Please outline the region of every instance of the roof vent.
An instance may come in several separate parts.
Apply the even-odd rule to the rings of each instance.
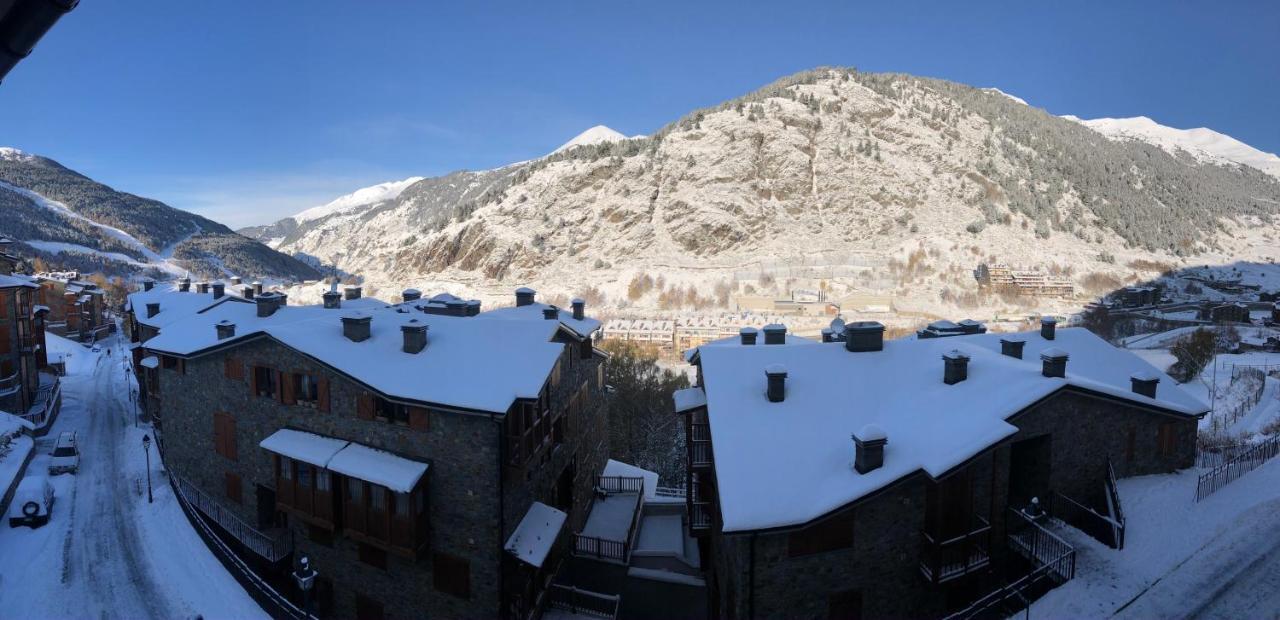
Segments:
[[[585,300],[581,298],[575,298],[571,301],[572,315],[574,320],[581,321],[585,319]]]
[[[946,353],[942,356],[944,361],[944,383],[948,385],[953,385],[967,379],[967,368],[970,358],[959,350],[953,350]]]
[[[225,295],[225,287],[224,283],[220,282],[216,282],[211,284],[212,293],[214,299],[219,299]]]
[[[188,278],[184,278],[178,281],[178,290],[181,292],[189,292],[190,290],[191,280]]]
[[[255,297],[263,293],[263,283],[260,281],[254,281],[251,285],[253,288]]]
[[[884,447],[887,442],[887,435],[878,425],[868,424],[852,436],[855,446],[855,455],[854,468],[860,474],[864,474],[879,468],[883,465],[884,457]]]
[[[845,349],[851,352],[860,352],[881,351],[883,347],[883,339],[884,325],[876,321],[858,321],[844,324]]]
[[[410,289],[405,289],[402,293],[403,302],[410,302],[415,301],[421,298],[421,293],[418,289],[408,288]]]
[[[784,325],[775,323],[767,325],[763,328],[765,336],[764,343],[767,345],[785,344],[787,329]]]
[[[785,386],[787,375],[787,369],[781,364],[769,364],[765,369],[767,381],[767,397],[770,402],[782,402],[785,398]]]
[[[1130,376],[1133,392],[1151,398],[1156,398],[1157,388],[1160,379],[1152,373],[1146,372],[1138,372]]]
[[[218,322],[215,326],[218,340],[222,340],[236,336],[235,335],[235,324],[225,319]]]
[[[427,343],[428,325],[419,321],[415,318],[400,327],[403,335],[403,346],[402,350],[407,353],[416,354],[420,352],[425,348]]]
[[[143,291],[151,291],[154,287],[155,283],[154,280],[149,279],[145,279],[141,281]]]
[[[1042,366],[1042,374],[1046,377],[1050,377],[1065,378],[1065,372],[1068,359],[1068,355],[1065,351],[1055,348],[1045,349],[1041,354]]]
[[[160,311],[160,302],[151,302],[146,304],[146,310],[147,318],[151,318],[157,315]]]
[[[351,300],[360,299],[362,294],[362,287],[353,285],[344,287],[344,299]]]
[[[272,316],[279,307],[280,301],[278,294],[267,292],[269,293],[260,294],[256,296],[255,300],[257,312],[257,316],[261,318]]]
[[[1041,317],[1041,336],[1047,340],[1054,340],[1055,338],[1057,319],[1051,316]]]
[[[542,314],[544,319],[553,320],[558,319],[559,314],[559,310],[556,306],[552,305],[546,307],[542,309]]]
[[[371,317],[362,313],[355,312],[342,317],[343,335],[353,342],[361,342],[370,338],[371,332]]]
[[[515,293],[516,301],[516,306],[519,307],[534,304],[536,296],[536,291],[527,287],[521,287],[516,289]]]
[[[739,332],[741,345],[755,345],[757,340],[758,330],[753,327],[742,327]]]
[[[254,287],[250,286],[244,286],[242,290],[242,298],[249,300],[253,300],[255,297],[255,291]]]
[[[1025,340],[1014,338],[1000,338],[1001,348],[1001,353],[1006,356],[1022,359],[1023,355],[1023,349],[1026,343]]]

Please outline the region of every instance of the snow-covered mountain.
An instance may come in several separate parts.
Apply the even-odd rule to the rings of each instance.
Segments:
[[[22,255],[40,258],[53,269],[123,275],[155,272],[159,275],[189,272],[209,276],[239,275],[284,280],[296,280],[319,277],[311,267],[242,236],[211,220],[171,207],[160,202],[117,191],[62,166],[50,159],[8,147],[0,147],[0,235],[17,241]]]
[[[350,211],[365,206],[396,198],[408,187],[425,177],[415,176],[404,180],[387,182],[360,189],[350,194],[345,195],[323,205],[307,209],[293,216],[296,221],[303,222]]]
[[[1161,266],[1245,256],[1249,235],[1273,234],[1280,205],[1280,183],[1258,173],[1167,154],[1144,143],[1109,139],[1092,128],[1048,114],[997,91],[906,75],[823,69],[798,74],[712,108],[694,111],[649,136],[617,141],[618,132],[588,131],[606,139],[492,171],[459,173],[421,181],[374,209],[316,220],[282,238],[275,247],[358,276],[390,296],[406,285],[505,300],[514,283],[528,283],[550,294],[584,294],[615,308],[690,308],[735,294],[788,295],[795,289],[826,290],[831,298],[853,292],[890,295],[894,307],[934,313],[1009,306],[978,291],[971,272],[978,262],[1002,262],[1072,276],[1082,289],[1097,289],[1150,275]],[[654,285],[627,286],[648,274]]]
[[[1175,156],[1183,151],[1200,162],[1222,164],[1231,163],[1245,165],[1262,171],[1273,176],[1280,177],[1280,156],[1259,150],[1229,136],[1207,128],[1179,129],[1162,125],[1147,117],[1082,119],[1071,115],[1062,117],[1081,123],[1113,139],[1142,141],[1155,145]]]
[[[622,141],[631,139],[623,134],[603,125],[596,125],[579,134],[553,151],[553,153],[558,153],[577,146],[600,144],[601,143]]]

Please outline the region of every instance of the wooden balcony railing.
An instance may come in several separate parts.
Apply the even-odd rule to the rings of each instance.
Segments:
[[[940,540],[926,531],[921,530],[922,544],[921,571],[930,582],[938,584],[955,579],[990,565],[990,549],[991,527],[989,521],[974,514],[973,522],[968,531],[958,536]]]

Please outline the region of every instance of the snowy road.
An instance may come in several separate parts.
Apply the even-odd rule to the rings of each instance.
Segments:
[[[146,494],[146,471],[141,439],[146,430],[133,427],[124,366],[126,358],[118,340],[104,342],[100,354],[50,335],[50,349],[72,352],[63,382],[63,411],[48,437],[40,440],[28,476],[46,471],[53,438],[61,431],[77,431],[81,453],[79,473],[53,477],[57,495],[50,524],[39,529],[0,527],[0,616],[7,618],[188,618],[200,615],[213,618],[264,617],[263,612],[213,557],[186,521],[168,487],[152,446],[152,473],[156,503],[148,504]]]

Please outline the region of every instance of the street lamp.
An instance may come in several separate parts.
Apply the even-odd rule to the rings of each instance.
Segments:
[[[308,555],[303,551],[299,556],[298,565],[292,575],[298,586],[303,591],[304,601],[303,609],[305,618],[311,618],[310,607],[310,592],[313,588],[315,579],[319,573],[310,567]]]
[[[148,485],[148,502],[153,504],[153,498],[151,481],[149,459],[149,449],[151,441],[149,434],[145,434],[142,441],[146,458],[147,483]]]

